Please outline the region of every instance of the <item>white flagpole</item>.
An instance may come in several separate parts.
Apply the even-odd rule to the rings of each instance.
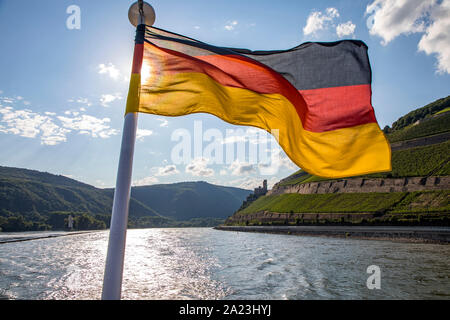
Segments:
[[[138,116],[137,113],[128,113],[125,117],[123,131],[122,142],[114,197],[112,213],[108,248],[103,285],[102,300],[120,300],[126,241],[127,224],[128,220],[129,203],[131,188],[132,168],[135,142]]]
[[[105,269],[102,296],[102,300],[120,300],[123,274],[129,206],[131,187],[132,171],[134,151],[136,137],[138,114],[131,111],[125,115],[118,170],[113,204],[108,247]],[[153,7],[141,0],[130,6],[129,17],[130,21],[134,26],[147,23],[152,26],[155,18]]]

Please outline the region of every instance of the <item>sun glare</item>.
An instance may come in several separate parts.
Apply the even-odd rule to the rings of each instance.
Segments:
[[[152,68],[151,67],[146,61],[144,61],[142,66],[141,73],[141,84],[144,84],[148,82],[151,77]]]

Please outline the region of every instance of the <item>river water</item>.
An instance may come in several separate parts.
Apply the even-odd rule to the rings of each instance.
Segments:
[[[450,245],[407,243],[385,241],[329,238],[220,231],[207,228],[140,229],[128,231],[122,299],[450,299]],[[98,232],[20,242],[0,244],[0,299],[100,299],[108,237],[108,231]],[[381,288],[368,290],[366,283],[368,277],[367,268],[372,265],[378,266],[381,272],[380,279]]]

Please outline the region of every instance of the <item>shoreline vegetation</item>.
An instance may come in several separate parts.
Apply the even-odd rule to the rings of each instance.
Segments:
[[[101,214],[91,215],[85,212],[51,212],[44,215],[40,218],[41,222],[32,221],[28,220],[21,215],[14,215],[7,218],[0,216],[0,233],[5,232],[49,231],[96,231],[109,229],[111,216],[110,214]],[[185,221],[174,220],[163,217],[143,217],[137,218],[133,217],[129,217],[127,229],[155,228],[178,228],[201,227],[213,227],[224,223],[226,219],[218,218],[195,218]],[[72,229],[67,228],[69,215],[73,217],[74,225]]]
[[[20,242],[36,240],[53,238],[69,236],[85,234],[102,231],[104,230],[91,230],[89,231],[66,231],[68,232],[57,231],[53,233],[39,234],[35,234],[29,235],[24,232],[20,232],[20,234],[16,234],[12,235],[10,234],[7,236],[2,237],[0,232],[0,244]]]

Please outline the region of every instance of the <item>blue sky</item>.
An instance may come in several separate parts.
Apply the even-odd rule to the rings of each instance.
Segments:
[[[134,29],[126,16],[132,1],[42,0],[0,0],[0,32],[2,43],[0,71],[0,165],[29,168],[67,176],[100,187],[113,187],[115,182],[125,104],[133,51]],[[450,1],[429,0],[305,1],[228,0],[224,1],[190,0],[156,0],[151,2],[157,14],[155,26],[220,46],[238,47],[256,50],[287,49],[307,41],[332,41],[348,38],[361,39],[368,45],[373,74],[373,104],[380,127],[389,125],[403,114],[449,94],[450,82]],[[270,185],[298,169],[278,150],[270,153],[279,169],[268,173],[246,157],[223,163],[211,163],[204,157],[193,157],[191,163],[174,163],[172,153],[177,144],[171,137],[182,128],[194,137],[194,127],[202,127],[203,133],[211,129],[221,132],[225,139],[227,130],[244,129],[233,138],[222,141],[223,146],[248,138],[247,150],[253,143],[273,150],[277,143],[268,136],[255,142],[253,138],[256,131],[230,125],[210,115],[194,115],[170,118],[143,114],[139,116],[139,138],[136,146],[133,179],[135,185],[203,180],[213,183],[251,188],[260,184],[262,179],[268,179]],[[80,7],[80,29],[68,29],[66,22],[71,15],[66,11],[71,4]]]

